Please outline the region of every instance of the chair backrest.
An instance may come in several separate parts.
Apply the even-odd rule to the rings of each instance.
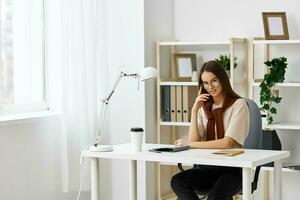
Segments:
[[[253,100],[246,98],[245,99],[248,105],[249,111],[249,133],[244,143],[244,148],[249,149],[261,149],[262,147],[262,124],[261,113],[259,108],[256,103]]]

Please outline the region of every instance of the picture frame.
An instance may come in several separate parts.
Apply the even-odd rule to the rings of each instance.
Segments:
[[[286,14],[285,12],[263,12],[262,15],[264,28],[265,38],[267,40],[288,40],[289,38],[288,28]]]
[[[176,53],[178,54],[174,54],[175,72],[175,77],[174,77],[176,81],[191,81],[193,71],[196,71],[196,54],[186,53]]]

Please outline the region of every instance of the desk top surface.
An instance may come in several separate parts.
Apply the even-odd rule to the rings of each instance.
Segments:
[[[114,150],[110,152],[92,152],[88,150],[82,151],[82,157],[90,157],[114,159],[141,160],[141,161],[165,162],[174,163],[197,164],[210,165],[222,166],[241,167],[254,167],[265,164],[271,162],[287,158],[291,155],[289,151],[278,151],[262,150],[244,149],[245,153],[235,156],[217,155],[212,153],[221,150],[219,149],[192,149],[184,151],[173,153],[169,152],[157,153],[148,151],[153,148],[167,147],[171,147],[174,145],[162,144],[143,144],[143,152],[132,152],[130,143],[124,143],[126,144],[115,145],[113,146]]]

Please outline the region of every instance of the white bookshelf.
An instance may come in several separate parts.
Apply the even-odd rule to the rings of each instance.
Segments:
[[[300,173],[300,171],[298,170],[291,169],[283,167],[282,170],[283,172],[294,173]],[[272,167],[263,167],[260,169],[267,171],[274,171],[274,168]]]
[[[285,82],[281,83],[277,83],[276,82],[275,87],[300,87],[300,82]],[[261,82],[255,82],[254,81],[253,86],[257,87],[259,86]]]
[[[298,39],[292,39],[290,40],[255,40],[254,39],[253,44],[300,44],[300,40]]]
[[[195,45],[200,45],[198,46],[205,45],[230,45],[232,41],[236,43],[243,43],[248,40],[247,39],[242,37],[233,37],[235,38],[231,38],[228,40],[219,40],[201,41],[166,41],[159,41],[158,44],[160,46],[178,46]]]
[[[160,85],[163,86],[198,86],[198,82],[183,82],[167,81],[164,81],[160,82]]]
[[[263,54],[264,60],[268,60],[270,57],[270,51],[269,47],[272,45],[290,45],[294,44],[299,45],[300,43],[300,39],[280,40],[268,40],[252,39],[249,46],[249,60],[248,58],[249,63],[248,66],[249,66],[248,70],[249,84],[249,90],[248,88],[249,93],[248,95],[253,98],[254,94],[254,87],[258,87],[260,83],[260,82],[255,80],[254,75],[254,68],[257,66],[254,66],[255,45],[260,44],[260,45],[264,45],[264,52]],[[300,81],[298,82],[292,82],[276,83],[275,87],[300,87]]]
[[[261,80],[257,79],[255,79],[254,74],[254,69],[257,69],[258,66],[254,66],[254,62],[255,58],[254,59],[255,51],[255,46],[256,44],[261,45],[263,45],[264,49],[263,50],[263,58],[265,61],[271,59],[269,58],[273,58],[269,55],[272,53],[270,49],[270,47],[275,45],[277,48],[281,45],[299,45],[300,43],[300,39],[294,39],[290,40],[252,40],[252,44],[250,45],[249,46],[249,51],[250,53],[249,58],[249,62],[248,67],[249,65],[248,73],[249,73],[248,77],[250,78],[249,81],[249,95],[253,100],[254,96],[254,88],[259,86],[261,84]],[[300,119],[295,119],[296,121],[284,121],[277,122],[267,126],[266,128],[278,130],[300,130],[300,122],[296,122],[299,120],[300,121]],[[300,79],[299,82],[294,81],[292,82],[275,83],[275,87],[276,87],[283,90],[286,88],[293,88],[297,89],[300,88]],[[290,173],[300,173],[300,170],[297,170],[284,167],[283,172]],[[262,170],[267,171],[272,171],[275,169],[272,167],[262,167]],[[283,98],[289,98],[289,96],[283,96]],[[289,55],[283,55],[288,58],[289,58]],[[283,163],[283,167],[286,164],[284,163]],[[288,68],[292,69],[294,68],[290,67]],[[266,73],[266,68],[265,71]]]
[[[168,81],[161,81],[160,84],[162,86],[198,86],[198,82],[184,82]],[[231,78],[231,82],[233,82],[235,84],[243,84],[248,80],[244,79],[246,80],[237,81],[233,81]],[[300,82],[299,85],[300,87]]]
[[[185,126],[189,127],[191,123],[189,122],[166,122],[164,121],[159,123],[161,124],[159,125],[164,126]]]
[[[198,46],[196,45],[230,45],[230,41],[228,40],[224,41],[160,41],[159,44],[161,46],[181,46],[194,45]]]
[[[300,130],[300,122],[292,122],[284,121],[282,122],[274,123],[270,125],[267,126],[267,128],[275,129],[290,130]]]

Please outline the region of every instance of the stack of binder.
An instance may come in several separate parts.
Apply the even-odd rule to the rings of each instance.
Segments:
[[[192,108],[198,93],[198,89],[197,87],[185,86],[162,86],[161,92],[161,98],[162,96],[161,103],[161,107],[162,121],[179,122],[189,122],[190,120],[191,114],[191,110]]]

